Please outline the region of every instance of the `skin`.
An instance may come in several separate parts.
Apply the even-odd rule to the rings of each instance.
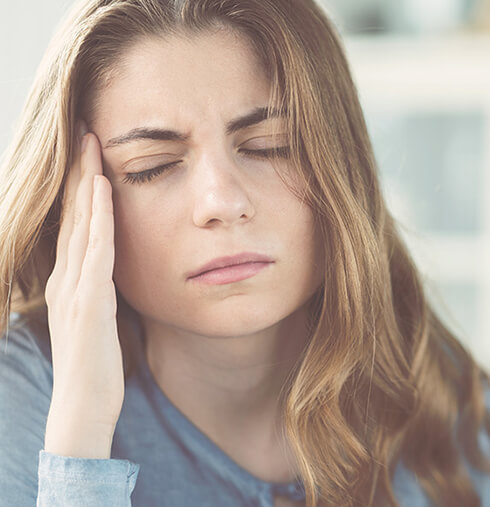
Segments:
[[[142,40],[126,52],[110,85],[100,92],[90,131],[96,134],[102,147],[103,172],[111,184],[114,209],[115,239],[114,282],[128,303],[141,314],[146,338],[148,363],[155,381],[175,405],[238,463],[263,480],[290,481],[297,472],[279,431],[281,423],[276,400],[287,374],[305,344],[307,304],[323,280],[322,257],[311,210],[286,186],[277,173],[293,174],[287,158],[278,161],[275,168],[270,160],[251,157],[238,150],[242,148],[257,149],[285,144],[267,133],[272,121],[285,134],[281,118],[269,120],[228,135],[225,130],[227,122],[268,104],[270,86],[246,40],[229,30],[223,29],[192,36]],[[219,256],[239,254],[247,250],[268,255],[275,261],[251,278],[223,285],[206,285],[186,280],[188,272]],[[190,135],[187,141],[140,140],[109,148],[108,141],[137,127],[173,129]],[[180,159],[180,164],[141,185],[123,182],[127,173],[140,171]]]

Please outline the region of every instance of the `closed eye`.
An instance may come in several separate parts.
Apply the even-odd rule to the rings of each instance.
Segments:
[[[125,178],[122,181],[122,183],[138,184],[142,184],[150,181],[164,172],[179,164],[183,160],[180,160],[165,164],[163,164],[158,166],[144,171],[127,173]]]
[[[138,172],[127,173],[122,182],[124,183],[137,184],[142,184],[150,181],[164,172],[178,165],[183,160],[179,160],[170,163],[164,164],[158,166],[144,171]],[[289,146],[280,146],[282,147],[277,147],[265,149],[255,149],[255,150],[240,148],[239,152],[251,157],[261,159],[273,157],[277,157],[288,158],[290,155],[290,150]]]
[[[290,150],[289,146],[282,146],[278,147],[263,149],[254,149],[256,150],[241,148],[239,151],[253,157],[262,158],[267,158],[275,156],[280,157],[286,158],[290,156]]]

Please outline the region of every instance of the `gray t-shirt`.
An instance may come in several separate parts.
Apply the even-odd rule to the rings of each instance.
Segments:
[[[52,367],[48,325],[45,319],[28,318],[12,313],[7,343],[4,336],[0,341],[0,507],[59,507],[105,507],[109,506],[164,507],[273,507],[275,495],[286,496],[294,500],[305,500],[304,489],[300,480],[290,483],[273,483],[264,481],[254,476],[234,461],[172,404],[153,379],[144,355],[144,339],[141,332],[135,333],[139,358],[137,371],[127,380],[123,407],[115,430],[110,459],[90,459],[60,456],[43,451],[44,435],[52,390]],[[400,462],[397,466],[393,482],[395,493],[401,507],[427,507],[431,505],[414,476]],[[468,467],[474,484],[482,500],[482,506],[490,506],[490,477]],[[490,440],[482,432],[480,445],[490,457]],[[487,400],[490,407],[490,391]]]

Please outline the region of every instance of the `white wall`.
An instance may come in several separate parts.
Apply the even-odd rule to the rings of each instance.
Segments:
[[[73,2],[69,0],[22,0],[18,1],[0,0],[0,152],[3,152],[12,136],[13,126],[19,116],[37,68],[57,24]]]

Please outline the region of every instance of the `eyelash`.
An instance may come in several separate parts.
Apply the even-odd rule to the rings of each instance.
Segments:
[[[142,184],[150,181],[156,177],[180,163],[182,161],[177,161],[162,165],[140,172],[127,173],[122,182],[132,184]],[[272,157],[275,153],[278,157],[287,158],[290,156],[290,149],[288,145],[275,148],[257,150],[241,149],[240,151],[252,157],[259,158],[267,158]]]

